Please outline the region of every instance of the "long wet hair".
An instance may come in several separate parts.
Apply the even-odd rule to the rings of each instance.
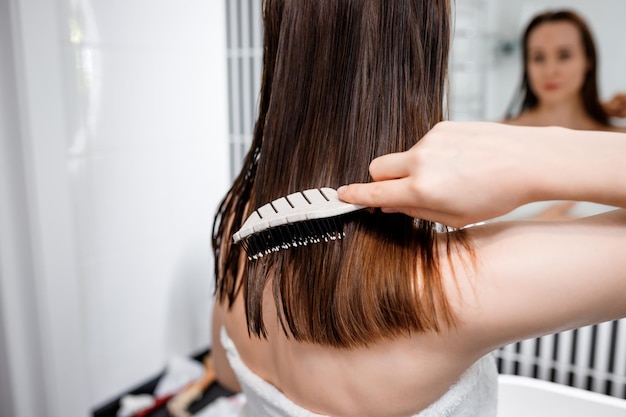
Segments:
[[[529,23],[523,35],[522,42],[523,66],[523,74],[520,86],[507,111],[507,118],[513,118],[529,110],[536,108],[539,100],[530,87],[528,72],[528,62],[529,58],[528,41],[531,34],[537,27],[545,23],[564,22],[572,23],[578,29],[588,64],[588,68],[582,88],[580,92],[585,111],[593,120],[605,126],[609,126],[609,119],[600,102],[597,81],[597,54],[592,32],[583,18],[572,10],[559,10],[555,11],[549,11],[536,15]]]
[[[239,246],[231,244],[231,238],[251,211],[281,196],[310,188],[337,187],[349,183],[369,181],[368,164],[377,156],[409,149],[442,118],[450,33],[450,8],[448,0],[267,0],[263,1],[264,52],[259,111],[251,146],[241,171],[219,207],[213,227],[217,300],[232,306],[240,290],[244,292],[249,334],[267,337],[262,315],[264,290],[273,297],[284,333],[295,340],[342,348],[351,348],[415,332],[436,331],[455,322],[455,315],[448,303],[438,265],[436,224],[399,214],[384,214],[375,209],[359,211],[344,222],[345,239],[284,250],[255,261],[248,261]],[[450,253],[453,240],[464,242],[462,232],[444,234]]]

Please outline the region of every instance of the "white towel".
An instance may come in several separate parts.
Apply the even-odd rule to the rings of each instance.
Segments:
[[[463,374],[457,382],[450,387],[446,393],[435,402],[418,414],[416,417],[495,417],[497,412],[498,373],[493,355],[489,354],[479,360]]]
[[[495,417],[497,408],[497,370],[492,355],[487,355],[478,361],[464,373],[456,383],[439,399],[414,417]],[[222,326],[221,333],[221,342],[226,351],[229,362],[238,379],[246,398],[246,409],[244,415],[250,417],[329,417],[310,412],[290,400],[274,386],[262,379],[248,368],[241,359],[234,344]]]

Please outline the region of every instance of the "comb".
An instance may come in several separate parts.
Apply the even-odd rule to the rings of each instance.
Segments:
[[[246,220],[239,231],[233,235],[233,242],[242,246],[250,260],[256,260],[268,254],[295,247],[324,242],[335,241],[344,237],[342,222],[340,216],[365,208],[364,206],[350,204],[339,200],[336,190],[329,188],[318,188],[294,193],[277,199],[255,210]]]

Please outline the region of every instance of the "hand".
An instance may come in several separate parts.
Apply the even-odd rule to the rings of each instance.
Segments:
[[[601,104],[605,111],[609,117],[626,118],[626,93],[618,93],[609,100]]]
[[[514,127],[496,123],[470,122],[443,122],[438,124],[414,146],[409,151],[381,156],[370,164],[370,173],[374,182],[366,184],[354,184],[342,187],[338,191],[340,199],[348,202],[373,207],[381,207],[384,212],[401,212],[413,217],[439,222],[454,227],[459,227],[502,215],[527,202],[533,201],[528,171],[533,171],[544,158],[538,157],[543,146],[540,140],[533,139],[538,128]]]

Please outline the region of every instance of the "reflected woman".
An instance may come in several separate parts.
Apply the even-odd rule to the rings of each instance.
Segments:
[[[507,118],[504,123],[515,125],[534,126],[558,126],[581,130],[593,130],[626,131],[626,128],[613,126],[610,122],[610,116],[619,116],[624,110],[618,105],[623,102],[615,98],[604,105],[599,100],[597,77],[597,54],[591,31],[581,16],[569,10],[545,12],[534,17],[526,28],[523,37],[523,58],[524,70],[521,85],[507,112]]]

